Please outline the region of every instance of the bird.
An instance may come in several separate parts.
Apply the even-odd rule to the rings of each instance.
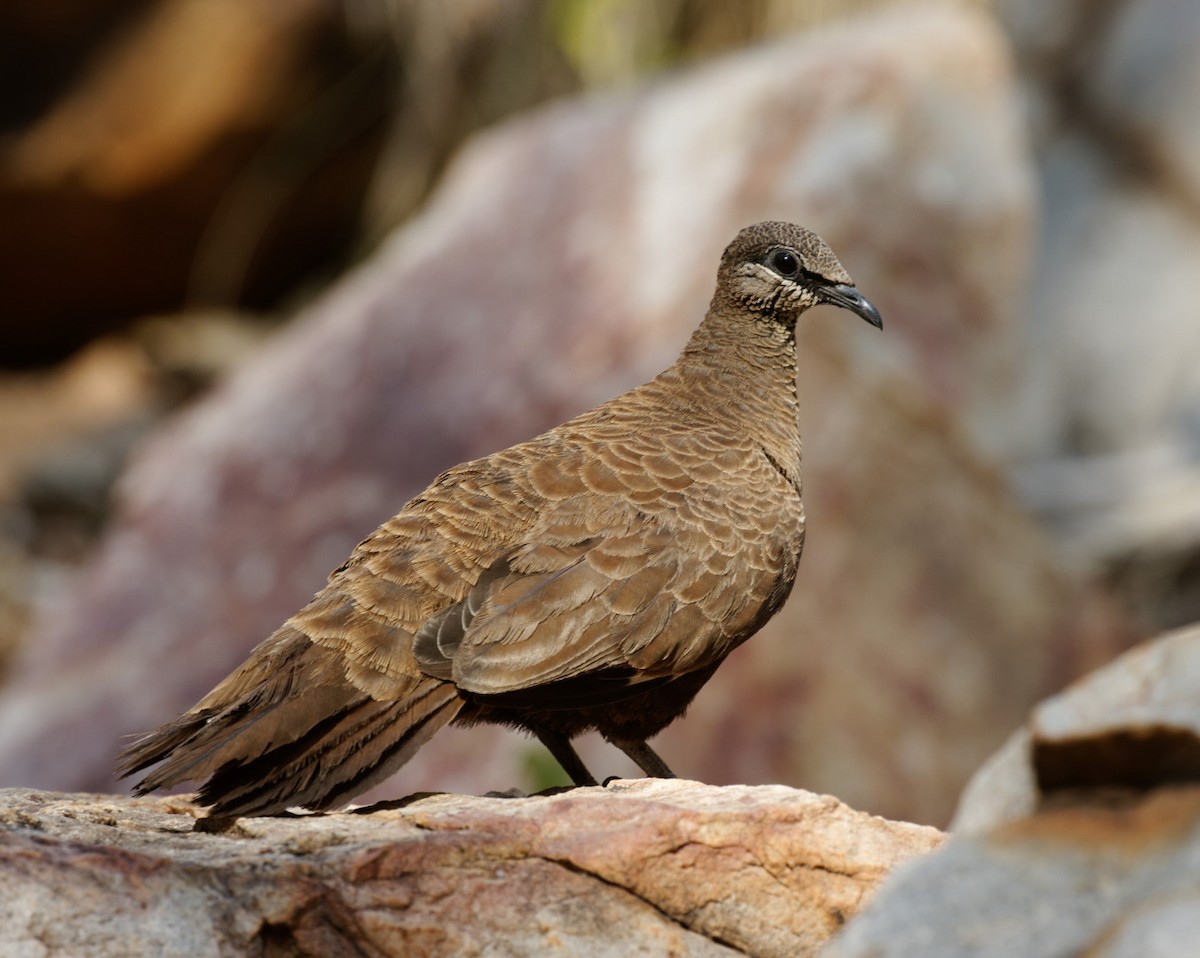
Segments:
[[[184,714],[133,742],[120,755],[118,773],[125,777],[157,765],[133,788],[138,795],[188,782],[198,783],[199,830],[222,831],[241,817],[333,809],[392,775],[444,726],[490,723],[521,729],[539,739],[577,787],[598,784],[573,747],[572,739],[592,729],[629,756],[648,777],[675,777],[648,741],[682,714],[728,654],[759,630],[780,608],[792,589],[804,540],[795,332],[798,316],[819,303],[841,307],[882,329],[881,313],[858,290],[830,248],[815,232],[772,220],[742,228],[721,256],[711,306],[673,365],[648,382],[528,441],[449,469],[359,544],[310,601],[253,650],[247,660]]]

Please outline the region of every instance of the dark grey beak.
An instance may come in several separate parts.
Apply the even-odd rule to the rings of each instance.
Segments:
[[[821,287],[819,294],[824,302],[847,309],[861,317],[876,328],[882,329],[883,321],[877,308],[852,286],[839,284],[833,284]]]

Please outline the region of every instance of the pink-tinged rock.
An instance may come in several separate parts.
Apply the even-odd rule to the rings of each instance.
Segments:
[[[735,654],[661,746],[679,773],[718,783],[780,781],[825,790],[889,816],[941,822],[968,775],[1038,698],[1110,657],[1129,639],[1112,612],[1062,569],[1040,532],[1024,517],[985,455],[1010,444],[1006,414],[1021,356],[1018,306],[1030,238],[1031,190],[1003,42],[988,19],[943,10],[874,20],[745,52],[633,94],[565,102],[474,140],[425,211],[221,388],[146,444],[121,485],[121,512],[97,559],[60,607],[47,609],[0,703],[0,783],[102,789],[123,736],[155,726],[189,706],[310,595],[356,542],[447,466],[527,437],[649,377],[672,361],[707,306],[721,249],[741,226],[766,217],[800,221],[823,235],[886,318],[883,334],[830,309],[806,315],[799,331],[809,537],[794,598],[770,627]],[[503,732],[446,730],[404,770],[389,795],[424,789],[487,791],[516,783],[525,746]],[[627,770],[607,747],[585,742],[586,756],[600,774]]]
[[[121,958],[275,953],[330,958],[357,956],[589,955],[810,956],[861,906],[895,865],[938,847],[943,838],[935,829],[875,819],[828,798],[777,786],[715,788],[685,781],[640,781],[532,798],[482,798],[436,795],[399,809],[290,819],[243,819],[234,832],[220,836],[193,833],[191,810],[178,799],[146,800],[8,790],[0,793],[0,899],[7,903],[0,927],[0,951],[7,955],[52,953]]]

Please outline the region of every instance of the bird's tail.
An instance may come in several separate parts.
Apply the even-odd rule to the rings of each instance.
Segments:
[[[453,684],[418,673],[396,679],[388,696],[376,698],[348,677],[344,659],[339,651],[318,645],[292,626],[285,626],[257,650],[246,663],[185,714],[138,740],[123,751],[118,768],[123,777],[162,762],[134,787],[138,795],[185,781],[201,782],[198,798],[214,818],[275,814],[293,806],[320,809],[332,808],[379,782],[405,763],[435,732],[453,720],[464,704]]]

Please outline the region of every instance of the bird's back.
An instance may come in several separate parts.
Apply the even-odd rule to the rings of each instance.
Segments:
[[[803,514],[798,485],[776,467],[755,440],[755,430],[727,413],[691,401],[670,373],[529,441],[449,470],[356,549],[349,562],[331,578],[330,588],[346,593],[361,614],[404,629],[415,637],[418,667],[478,697],[553,683],[591,670],[632,667],[646,678],[691,671],[722,657],[747,636],[747,627],[789,590],[803,539]]]

